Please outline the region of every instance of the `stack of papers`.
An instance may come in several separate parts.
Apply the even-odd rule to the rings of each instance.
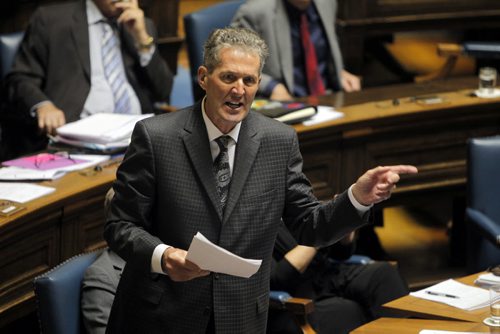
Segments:
[[[55,188],[45,186],[37,185],[26,183],[6,183],[0,182],[0,199],[5,200],[21,203],[25,203],[40,197],[51,193],[55,191]]]
[[[494,285],[500,285],[500,276],[497,276],[492,273],[486,273],[488,274],[483,274],[478,277],[475,281],[474,283],[479,286],[482,287],[487,288]]]
[[[57,136],[50,137],[53,143],[60,143],[77,147],[94,150],[106,153],[111,153],[121,149],[125,149],[129,145],[132,132],[137,121],[153,116],[153,114],[135,115],[108,113],[99,113],[88,117],[65,125],[57,129]]]
[[[212,243],[204,236],[199,231],[193,238],[191,245],[190,245],[186,259],[198,265],[201,269],[240,277],[248,278],[257,272],[260,267],[262,260],[245,259],[234,254]]]
[[[419,291],[410,293],[410,295],[420,298],[442,303],[464,310],[473,310],[488,306],[489,306],[489,294],[488,290],[464,284],[452,279],[450,279]]]

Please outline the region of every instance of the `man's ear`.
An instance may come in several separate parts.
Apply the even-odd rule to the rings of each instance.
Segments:
[[[204,66],[200,66],[198,70],[198,82],[200,86],[203,90],[206,90],[206,83],[208,72],[207,68]]]

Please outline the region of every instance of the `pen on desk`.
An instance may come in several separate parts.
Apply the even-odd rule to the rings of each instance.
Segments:
[[[437,296],[445,297],[458,299],[459,297],[457,296],[445,293],[436,292],[432,291],[425,291],[426,293],[430,295]]]

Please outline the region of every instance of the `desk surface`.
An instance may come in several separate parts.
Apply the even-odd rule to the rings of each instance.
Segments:
[[[407,334],[418,334],[423,329],[443,330],[454,331],[460,331],[479,332],[490,333],[489,327],[480,323],[476,323],[459,321],[430,320],[418,319],[389,318],[380,318],[358,328],[351,332],[351,334],[384,334],[388,333]]]
[[[480,323],[489,316],[489,307],[482,308],[471,311],[462,310],[448,305],[427,300],[408,295],[385,304],[382,306],[393,310],[405,316],[411,316],[420,318],[431,319],[459,320]],[[474,281],[480,274],[473,274],[456,280],[469,285],[474,285]]]

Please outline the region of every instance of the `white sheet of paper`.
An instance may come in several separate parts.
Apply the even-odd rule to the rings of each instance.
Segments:
[[[45,195],[52,193],[55,189],[55,188],[44,186],[26,183],[10,182],[8,183],[4,182],[0,182],[0,199],[14,201],[14,202],[25,203]]]
[[[452,279],[447,280],[429,287],[415,292],[411,292],[410,295],[420,298],[443,303],[455,307],[466,310],[474,310],[480,308],[489,306],[489,294],[488,290],[464,284]],[[453,298],[429,294],[427,291],[430,291],[434,293],[445,294],[456,296],[459,298]]]
[[[334,108],[330,106],[318,106],[317,109],[317,113],[309,119],[303,122],[303,125],[308,126],[328,121],[340,118],[344,116],[344,113],[338,111]]]
[[[236,255],[219,246],[214,244],[199,232],[194,236],[188,251],[186,259],[198,265],[200,268],[214,272],[227,274],[240,277],[248,278],[257,272],[263,260],[246,259]]]

